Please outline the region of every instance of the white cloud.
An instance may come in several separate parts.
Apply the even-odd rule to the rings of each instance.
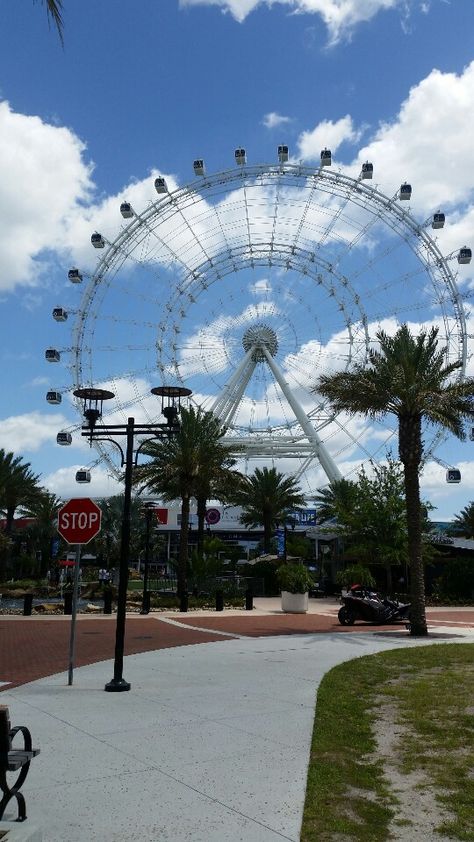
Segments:
[[[355,129],[351,117],[348,115],[335,122],[326,120],[321,122],[311,131],[305,131],[299,136],[298,141],[299,157],[308,161],[319,160],[322,148],[329,148],[334,156],[341,144],[346,141],[354,142],[358,139],[359,135]]]
[[[84,468],[84,465],[78,464],[62,468],[42,478],[42,484],[50,493],[54,493],[58,498],[66,500],[83,496],[99,499],[115,495],[123,494],[123,485],[115,479],[101,466],[96,466],[90,469],[91,481],[87,486],[77,484],[75,480],[76,471]],[[83,489],[87,491],[86,496]]]
[[[411,207],[435,208],[441,202],[455,205],[472,200],[474,184],[471,175],[474,169],[474,149],[471,140],[474,130],[474,61],[460,75],[434,70],[418,84],[412,87],[397,116],[392,122],[381,125],[366,146],[360,150],[357,160],[357,165],[368,159],[374,162],[374,179],[391,193],[405,179],[413,185]]]
[[[49,125],[37,117],[15,113],[7,101],[0,103],[0,201],[3,211],[0,232],[0,290],[12,290],[17,283],[35,285],[48,269],[47,250],[62,250],[64,230],[68,227],[68,219],[78,211],[79,206],[90,198],[92,189],[91,174],[92,167],[83,161],[85,146],[68,128]]]
[[[269,296],[272,292],[273,289],[270,280],[267,278],[263,278],[258,280],[254,283],[249,286],[249,290],[252,295],[259,296]]]
[[[225,12],[229,12],[238,22],[242,23],[250,13],[260,6],[272,7],[278,5],[286,6],[290,12],[304,14],[316,14],[320,16],[328,30],[330,43],[334,44],[343,38],[349,38],[352,32],[359,24],[370,21],[378,12],[399,8],[405,19],[411,0],[180,0],[181,7],[185,7],[210,5],[219,7]],[[428,12],[427,5],[423,2],[421,11]]]
[[[58,431],[69,426],[70,422],[63,415],[55,413],[46,415],[36,411],[28,414],[13,416],[0,420],[0,448],[17,453],[26,452],[36,452],[46,443],[51,444],[56,443],[56,436]]]
[[[265,114],[262,122],[265,127],[271,129],[284,125],[291,123],[292,119],[291,117],[281,115],[276,112],[270,112]]]

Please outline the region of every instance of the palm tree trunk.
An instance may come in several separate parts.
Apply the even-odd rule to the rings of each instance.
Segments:
[[[187,575],[188,553],[188,537],[189,525],[190,499],[187,495],[182,497],[181,512],[180,545],[179,549],[177,577],[178,578],[177,585],[178,596],[181,597],[187,592]]]
[[[264,546],[264,552],[269,554],[271,549],[272,531],[272,523],[270,519],[264,515],[264,538],[263,542]]]
[[[5,534],[10,537],[13,531],[14,519],[16,508],[16,506],[7,506],[6,511],[6,519]]]
[[[407,515],[408,552],[410,567],[411,601],[411,636],[426,636],[428,633],[426,621],[424,568],[422,556],[421,504],[420,500],[419,475],[422,451],[421,428],[421,418],[400,418],[399,435],[399,444],[400,458],[403,464]]]
[[[205,519],[207,504],[207,499],[202,497],[197,497],[197,554],[201,559],[203,555],[204,537],[205,523]]]

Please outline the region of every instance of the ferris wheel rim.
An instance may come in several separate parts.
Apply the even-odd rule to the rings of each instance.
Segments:
[[[83,386],[82,346],[87,319],[83,314],[88,312],[101,288],[106,291],[131,252],[126,247],[136,234],[160,218],[160,214],[181,213],[197,195],[204,197],[213,188],[227,190],[233,185],[247,185],[249,189],[260,179],[263,186],[286,186],[288,178],[292,185],[309,184],[308,189],[319,189],[336,196],[346,195],[347,202],[367,208],[377,207],[376,216],[412,249],[432,280],[434,288],[439,284],[447,288],[459,328],[458,339],[460,368],[459,377],[464,378],[467,359],[467,329],[462,301],[455,278],[437,244],[426,230],[426,225],[421,224],[406,210],[397,204],[396,197],[390,198],[375,187],[364,184],[362,180],[340,172],[289,163],[284,165],[260,164],[223,170],[194,180],[152,201],[147,209],[136,215],[107,246],[94,271],[84,292],[77,320],[73,330],[73,362],[72,369],[76,388]],[[252,252],[251,240],[249,252],[238,254],[230,248],[220,262],[217,255],[211,255],[211,261],[220,265],[216,279],[240,266],[240,262],[249,264],[271,259],[275,262],[287,260],[294,271],[307,274],[310,257],[308,250],[295,248],[289,256],[291,248],[286,244],[271,243],[271,256],[263,254],[262,243]],[[186,267],[189,277],[200,276],[207,267],[202,263]],[[361,309],[361,321],[364,327],[366,348],[370,341],[365,313]],[[322,256],[318,255],[317,264],[327,269]],[[338,282],[343,282],[336,269],[331,273]],[[421,246],[421,250],[414,250],[413,237]],[[349,345],[352,350],[352,339],[350,335]],[[438,439],[432,449],[439,445]]]

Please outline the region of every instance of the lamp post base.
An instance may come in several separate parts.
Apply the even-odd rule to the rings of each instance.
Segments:
[[[120,692],[129,691],[132,685],[126,681],[122,678],[117,680],[113,679],[105,685],[104,690],[110,692]]]

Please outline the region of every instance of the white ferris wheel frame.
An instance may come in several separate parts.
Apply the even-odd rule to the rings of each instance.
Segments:
[[[449,348],[460,364],[459,377],[464,377],[467,360],[467,330],[462,298],[449,265],[455,254],[445,256],[427,230],[432,217],[420,224],[398,201],[399,191],[391,198],[363,180],[362,172],[358,179],[322,166],[316,169],[300,164],[286,163],[277,165],[268,164],[246,165],[200,177],[184,186],[161,194],[142,212],[136,212],[112,242],[104,238],[105,248],[84,291],[72,336],[72,370],[75,389],[84,387],[83,345],[85,329],[99,289],[103,296],[122,266],[147,237],[153,236],[173,264],[180,268],[179,292],[190,296],[227,275],[248,267],[271,266],[294,270],[312,278],[335,298],[347,329],[349,340],[348,366],[351,360],[353,320],[338,289],[343,289],[360,315],[367,350],[370,340],[363,303],[348,279],[318,251],[318,242],[300,238],[314,190],[342,199],[322,236],[326,241],[347,204],[355,205],[370,213],[370,219],[357,235],[360,240],[378,220],[388,225],[397,236],[403,239],[430,276],[441,310]],[[260,347],[261,359],[268,366],[292,410],[297,423],[294,431],[276,429],[249,435],[232,428],[233,418],[256,364],[252,357],[256,349],[252,345],[211,407],[231,431],[230,443],[245,451],[248,457],[295,458],[303,460],[297,475],[301,475],[314,458],[318,460],[330,481],[341,478],[341,472],[318,434],[319,405],[307,414],[294,394],[268,348]],[[190,225],[185,213],[196,204],[197,199],[225,195],[234,188],[243,188],[245,214],[247,219],[247,241],[233,245],[214,206],[218,222],[226,246],[213,254]],[[275,235],[280,204],[284,202],[282,187],[306,188],[309,195],[293,240],[280,241]],[[256,185],[274,190],[272,233],[266,240],[253,238],[249,218],[248,189]],[[160,226],[176,217],[187,226],[196,242],[200,259],[191,261],[160,236]],[[444,436],[439,432],[431,446],[431,454]],[[114,471],[114,466],[105,448],[101,447],[102,454]],[[448,301],[453,311],[448,319],[444,306]],[[339,422],[333,414],[324,423]],[[176,365],[176,378],[182,378]]]

